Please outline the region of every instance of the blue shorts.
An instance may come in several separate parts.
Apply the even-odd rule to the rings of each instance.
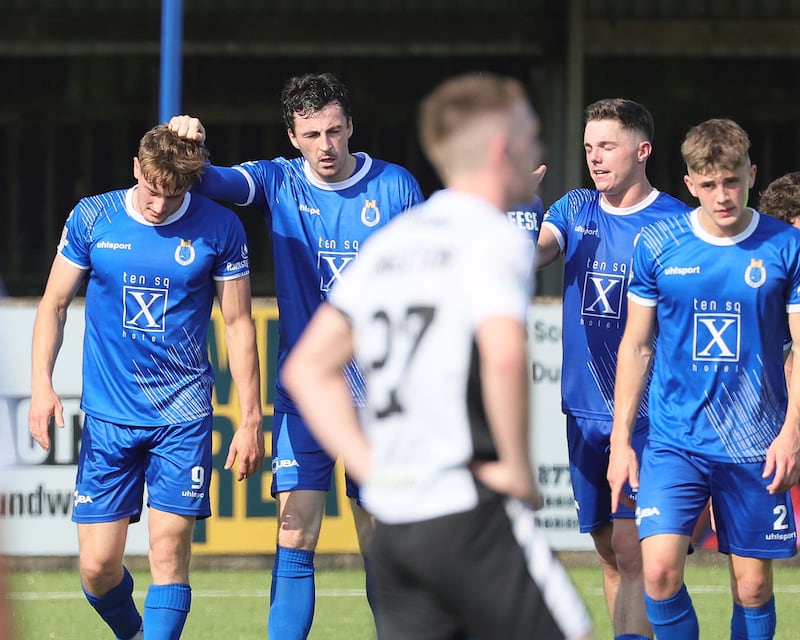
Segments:
[[[212,415],[196,421],[157,427],[135,427],[114,424],[86,415],[82,433],[73,503],[72,520],[77,523],[112,522],[127,518],[136,523],[141,516],[145,483],[148,491],[148,506],[170,513],[202,519],[211,516],[209,489],[212,466]]]
[[[300,416],[291,413],[275,412],[273,419],[272,442],[272,476],[271,493],[274,497],[277,493],[294,490],[309,490],[326,491],[330,490],[335,461],[331,459],[310,432],[307,426]],[[346,476],[346,495],[360,502],[358,486]]]
[[[576,505],[579,528],[582,533],[589,533],[598,530],[616,518],[633,519],[634,512],[620,502],[617,513],[611,514],[611,492],[607,477],[609,457],[609,441],[612,424],[612,420],[598,420],[567,415],[567,436],[571,482]],[[640,460],[649,428],[649,421],[641,418],[635,426],[631,443]],[[633,499],[635,495],[627,484],[624,491]]]
[[[797,535],[790,492],[770,495],[765,488],[769,481],[761,477],[764,462],[750,463],[710,462],[689,453],[660,445],[647,445],[643,455],[636,515],[640,539],[659,534],[675,534],[691,536],[700,514],[711,497],[720,552],[746,557],[767,559],[792,557],[797,553]]]

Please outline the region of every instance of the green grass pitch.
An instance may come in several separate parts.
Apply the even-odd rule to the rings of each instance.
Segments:
[[[15,571],[8,576],[8,591],[17,640],[78,640],[112,638],[111,634],[85,600],[81,592],[77,571]],[[237,570],[194,570],[191,576],[193,591],[192,608],[183,635],[186,640],[255,639],[266,637],[266,612],[270,578],[268,570]],[[317,573],[317,605],[311,640],[355,640],[376,638],[364,594],[363,573],[353,570],[324,570]],[[691,559],[687,571],[687,583],[697,610],[703,640],[725,640],[729,639],[730,600],[727,567],[719,562],[692,564]],[[796,606],[800,583],[800,567],[777,564],[775,574],[778,621],[777,638],[785,640],[800,639],[800,607]],[[570,574],[583,595],[595,622],[597,640],[613,637],[603,601],[600,568],[592,567],[569,567]],[[134,571],[136,583],[135,598],[141,609],[149,577],[146,572]]]

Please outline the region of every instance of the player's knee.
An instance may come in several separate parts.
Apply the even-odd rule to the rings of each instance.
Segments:
[[[767,580],[766,576],[756,575],[747,575],[736,580],[733,586],[734,590],[734,598],[736,602],[747,608],[755,608],[760,607],[767,603],[773,595],[773,591],[771,581]]]
[[[278,545],[286,548],[315,551],[319,535],[319,530],[296,527],[290,527],[282,525],[279,529],[278,536]]]
[[[93,557],[87,557],[81,554],[80,563],[80,575],[82,584],[85,590],[94,595],[99,596],[103,595],[115,587],[122,580],[123,572],[121,562],[111,561]]]
[[[151,541],[149,557],[151,570],[154,580],[161,584],[178,583],[187,582],[191,551],[181,540],[167,537],[163,537],[156,541]]]
[[[595,548],[603,564],[612,567],[616,567],[617,563],[616,556],[612,542],[612,535],[611,526],[609,525],[591,533]]]
[[[683,576],[676,566],[675,568],[672,564],[655,560],[651,560],[643,565],[643,575],[645,586],[645,591],[651,598],[659,600],[668,598],[677,593],[683,583]]]
[[[628,531],[621,534],[615,533],[613,540],[613,547],[617,565],[621,574],[632,576],[637,576],[641,574],[642,570],[642,561],[641,548],[635,530],[631,536]]]

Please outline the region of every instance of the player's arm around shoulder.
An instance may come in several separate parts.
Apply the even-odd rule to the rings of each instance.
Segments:
[[[57,427],[64,427],[63,410],[61,402],[52,385],[52,376],[56,359],[62,343],[68,308],[82,282],[85,272],[57,253],[54,260],[44,293],[38,306],[33,331],[31,363],[32,367],[31,390],[31,403],[29,411],[29,429],[32,436],[43,448],[48,449],[50,445],[48,427],[50,418],[54,416]]]
[[[217,282],[217,293],[225,327],[225,336],[229,357],[231,376],[237,389],[240,408],[240,424],[234,435],[225,464],[226,469],[232,468],[234,461],[238,456],[237,480],[242,480],[252,475],[261,468],[265,456],[260,389],[260,376],[255,327],[252,318],[250,280],[247,275]]]
[[[792,367],[791,374],[791,379],[787,380],[788,394],[787,412],[784,423],[778,435],[768,448],[763,476],[765,478],[772,476],[772,480],[766,489],[772,494],[788,490],[797,483],[800,476],[800,367]],[[788,313],[790,335],[792,340],[791,357],[794,362],[800,352],[800,313]]]
[[[193,187],[192,191],[216,199],[232,203],[239,206],[244,206],[251,203],[253,196],[252,179],[242,171],[233,167],[216,166],[207,162],[201,180]],[[207,136],[206,131],[200,119],[187,114],[172,116],[168,124],[169,129],[178,136],[182,138],[204,144]]]

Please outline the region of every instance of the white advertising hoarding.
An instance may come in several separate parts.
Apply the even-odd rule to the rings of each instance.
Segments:
[[[0,326],[5,339],[0,346],[0,459],[4,462],[0,486],[0,539],[2,550],[11,555],[76,555],[78,550],[75,526],[70,519],[73,489],[83,416],[80,408],[83,307],[78,299],[71,306],[62,346],[54,373],[54,385],[64,405],[65,428],[56,430],[50,451],[42,450],[28,433],[27,417],[30,400],[30,348],[35,309],[34,302],[0,301]],[[561,335],[561,308],[559,303],[534,304],[529,325],[531,374],[534,381],[531,398],[532,422],[531,454],[546,505],[538,514],[540,524],[548,533],[552,546],[559,550],[592,548],[590,536],[578,533],[569,476],[564,417],[560,409]],[[148,551],[145,508],[142,522],[130,527],[127,548],[128,554],[143,555]],[[246,543],[239,551],[243,553],[264,552],[268,545],[263,535],[257,535],[256,547]],[[211,552],[219,545],[212,543],[206,545]],[[262,524],[252,523],[263,534]],[[207,523],[213,528],[213,516]],[[218,505],[211,505],[216,514]]]

